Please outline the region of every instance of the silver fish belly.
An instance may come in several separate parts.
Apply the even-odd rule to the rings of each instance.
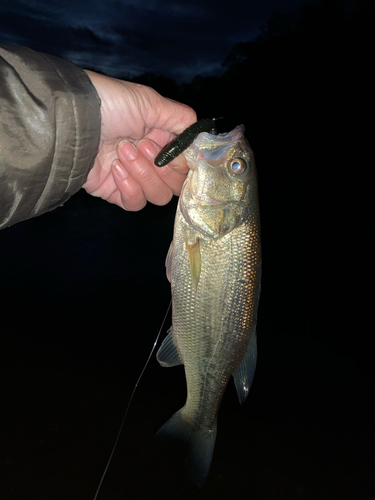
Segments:
[[[238,126],[232,132],[215,136],[202,132],[185,153],[190,171],[182,189],[175,220],[173,240],[167,258],[167,275],[171,282],[172,296],[172,328],[158,351],[157,358],[162,366],[184,365],[187,384],[187,403],[160,429],[159,434],[174,436],[187,441],[189,449],[187,462],[190,478],[201,487],[204,483],[209,472],[216,436],[218,410],[229,379],[233,375],[240,403],[246,400],[254,374],[257,354],[256,339],[256,321],[260,290],[261,256],[259,210],[256,168],[252,151],[244,136],[244,126]]]

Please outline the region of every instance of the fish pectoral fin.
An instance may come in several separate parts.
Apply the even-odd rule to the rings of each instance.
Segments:
[[[196,290],[198,285],[201,269],[200,241],[199,237],[196,237],[195,241],[191,244],[186,240],[185,245],[187,250],[190,267],[192,279],[195,290]]]
[[[163,341],[157,353],[156,357],[161,366],[166,367],[170,367],[177,366],[183,364],[173,339],[173,332],[172,327],[168,330],[168,333]]]
[[[234,381],[236,389],[240,404],[241,404],[246,400],[250,390],[252,383],[255,371],[257,359],[257,340],[256,331],[255,327],[254,327],[247,350],[241,363],[233,374]]]
[[[173,241],[172,241],[169,248],[166,258],[165,262],[167,279],[171,282],[172,266],[172,261],[173,245]]]

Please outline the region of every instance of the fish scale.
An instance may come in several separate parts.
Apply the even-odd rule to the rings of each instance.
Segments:
[[[252,259],[248,228],[244,225],[234,231],[243,234],[227,236],[207,245],[203,245],[201,256],[202,262],[202,274],[196,292],[192,287],[188,260],[185,256],[183,238],[181,238],[182,256],[181,262],[176,259],[171,270],[177,285],[172,284],[173,310],[173,325],[175,338],[184,363],[188,389],[188,399],[183,412],[189,420],[193,420],[211,430],[215,422],[219,405],[224,392],[223,383],[225,378],[225,385],[242,358],[246,349],[246,339],[240,337],[250,335],[250,324],[252,320],[252,303],[243,289],[249,285],[249,281],[239,287],[237,282],[251,275]],[[219,257],[228,253],[233,238],[237,239],[238,245],[232,254],[233,260],[230,266]],[[211,375],[211,383],[207,384],[207,379],[202,380],[202,374]],[[242,267],[235,266],[234,262],[242,262]],[[203,390],[205,398],[203,406],[201,403]],[[196,356],[189,356],[189,352],[194,352]],[[186,330],[190,331],[188,336],[184,334]],[[186,287],[182,293],[181,287]]]

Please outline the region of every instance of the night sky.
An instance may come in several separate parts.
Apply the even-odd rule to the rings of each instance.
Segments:
[[[374,140],[367,125],[373,93],[374,2],[365,0],[337,0],[237,2],[143,2],[102,1],[30,2],[0,1],[0,43],[20,44],[67,58],[84,67],[152,85],[162,94],[194,106],[199,118],[224,116],[219,126],[222,133],[243,122],[257,162],[261,215],[263,273],[258,323],[258,365],[248,401],[240,406],[231,380],[219,413],[217,440],[210,475],[201,492],[188,480],[181,445],[168,445],[153,438],[159,427],[184,404],[186,392],[183,368],[162,369],[153,356],[136,393],[98,500],[158,499],[169,500],[369,500],[375,498],[374,461],[374,377],[371,321],[366,322],[366,310],[372,306],[368,285],[369,267],[364,260],[374,222],[363,219],[371,212],[373,195],[364,196],[367,172],[373,169],[373,156],[365,150]],[[177,197],[163,208],[148,204],[142,211],[130,213],[80,191],[59,209],[0,231],[0,406],[0,500],[92,500],[110,454],[131,392],[151,349],[171,298],[164,263],[172,236]],[[169,317],[161,338],[171,324]]]
[[[85,68],[94,68],[108,75],[117,77],[126,75],[133,76],[148,72],[152,72],[173,78],[180,82],[190,81],[194,75],[223,74],[222,62],[234,44],[254,39],[259,33],[259,29],[269,18],[273,12],[282,11],[305,4],[307,0],[269,0],[260,2],[238,1],[232,6],[223,0],[177,2],[165,0],[143,1],[113,1],[69,0],[62,2],[51,0],[41,1],[4,0],[0,6],[0,43],[25,45],[35,49],[64,57]]]

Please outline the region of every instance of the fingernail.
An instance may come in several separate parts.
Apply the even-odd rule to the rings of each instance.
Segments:
[[[134,160],[137,156],[138,152],[136,147],[135,147],[133,143],[128,140],[124,139],[126,140],[122,140],[119,144],[119,148],[121,149],[121,153],[129,160]]]
[[[112,167],[115,172],[121,179],[125,179],[129,174],[128,173],[123,167],[119,161],[118,159],[117,159],[113,161],[112,166]]]
[[[144,156],[149,160],[153,159],[156,155],[157,151],[157,148],[154,143],[147,139],[143,139],[145,140],[141,140],[138,144],[138,147],[141,151]]]

